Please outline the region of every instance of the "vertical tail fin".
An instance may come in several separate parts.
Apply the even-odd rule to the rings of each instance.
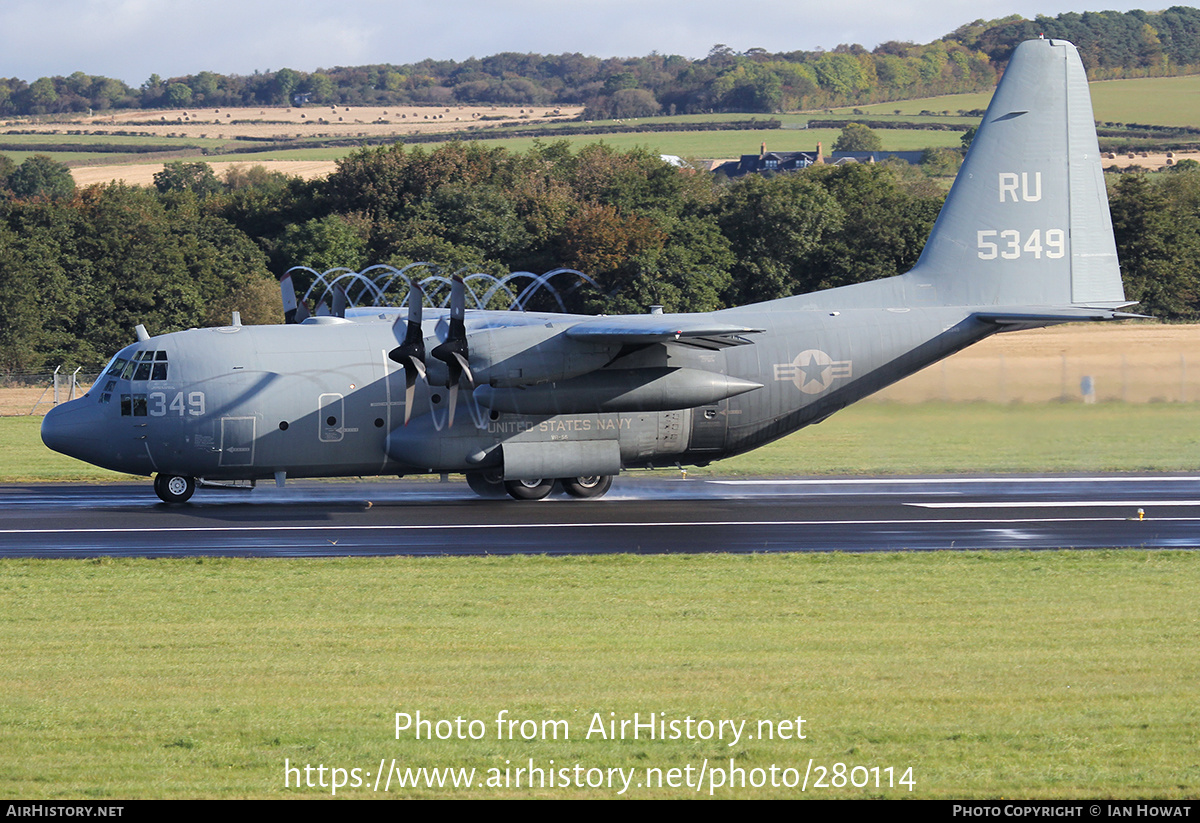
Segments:
[[[1014,52],[917,266],[907,275],[909,296],[922,304],[979,306],[1068,306],[1115,307],[1125,304],[1086,75],[1075,46],[1062,40],[1032,40],[1021,44]]]

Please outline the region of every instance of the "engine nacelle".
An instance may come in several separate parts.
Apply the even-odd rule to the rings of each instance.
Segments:
[[[508,387],[482,386],[475,389],[475,397],[481,405],[499,412],[538,415],[574,414],[591,411],[612,412],[647,412],[692,408],[710,404],[763,387],[761,384],[717,373],[687,368],[660,367],[622,370],[604,370],[565,380],[529,386]]]

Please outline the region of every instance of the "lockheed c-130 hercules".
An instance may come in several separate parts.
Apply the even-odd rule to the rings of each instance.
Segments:
[[[86,396],[51,409],[41,428],[50,448],[112,470],[155,476],[155,490],[165,502],[185,502],[199,485],[290,478],[462,472],[476,492],[536,500],[549,494],[557,480],[573,497],[599,497],[622,468],[705,464],[761,445],[811,424],[924,367],[995,333],[1068,322],[1123,319],[1124,297],[1085,72],[1074,45],[1046,39],[1024,42],[1014,53],[916,267],[900,276],[711,313],[591,317],[548,313],[466,311],[461,280],[454,283],[449,310],[423,310],[419,286],[412,286],[407,311],[378,309],[355,317],[313,317],[294,324],[196,329],[150,338],[139,326],[138,341],[119,352]]]

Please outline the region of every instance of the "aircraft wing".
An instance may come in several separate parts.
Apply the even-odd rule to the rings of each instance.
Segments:
[[[753,343],[743,335],[760,333],[765,330],[714,321],[702,315],[633,315],[626,316],[596,317],[574,325],[565,332],[569,338],[582,341],[613,342],[629,345],[646,345],[662,342],[673,342],[705,349],[717,349]]]

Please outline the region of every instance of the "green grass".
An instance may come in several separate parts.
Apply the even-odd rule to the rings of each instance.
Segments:
[[[782,129],[691,132],[642,133],[530,138],[490,138],[483,144],[489,147],[502,147],[515,152],[527,152],[538,141],[564,139],[576,148],[600,141],[622,151],[638,148],[647,148],[657,153],[700,158],[735,158],[743,154],[757,154],[763,141],[772,150],[797,151],[814,150],[818,141],[823,143],[827,154],[840,135],[840,129]],[[336,160],[355,152],[355,148],[295,148],[264,152],[171,158],[187,161],[231,161],[251,164],[269,160]],[[885,151],[920,150],[931,147],[959,147],[960,132],[894,129],[879,131]],[[433,142],[416,144],[428,151],[442,143]],[[98,155],[88,155],[94,161]]]
[[[1020,404],[1012,405],[935,403],[917,404],[859,403],[825,421],[746,454],[689,471],[694,474],[783,476],[790,475],[918,474],[990,472],[1195,471],[1200,465],[1200,406],[1193,404]],[[126,476],[89,466],[46,449],[39,438],[40,417],[0,417],[0,481],[117,480]]]
[[[708,470],[715,474],[781,475],[806,474],[906,474],[996,472],[1193,471],[1200,467],[1200,406],[1193,404],[999,404],[935,403],[915,404],[859,403],[820,423],[745,455],[716,463]]]
[[[1003,553],[986,554],[729,556],[463,559],[0,561],[0,751],[0,798],[271,797],[329,795],[329,789],[284,789],[284,762],[376,771],[382,757],[408,767],[514,768],[518,765],[639,769],[737,765],[748,770],[838,764],[912,770],[916,789],[810,788],[809,797],[1072,798],[1193,798],[1200,789],[1199,631],[1194,594],[1200,586],[1200,554],[1171,552]],[[748,722],[804,718],[804,740],[622,740],[584,739],[592,717],[630,719],[634,713]],[[483,740],[417,740],[407,731],[396,740],[395,712],[418,713],[427,720],[483,720]],[[494,720],[503,709],[514,719],[566,720],[570,740],[497,740]],[[615,796],[610,789],[394,790],[404,796]],[[767,787],[715,790],[718,797],[797,797],[799,790]],[[694,789],[635,789],[634,797],[696,797]],[[362,787],[338,796],[382,796]]]
[[[780,130],[750,130],[594,135],[582,135],[563,138],[576,147],[601,141],[622,151],[638,147],[646,147],[657,153],[703,158],[735,158],[743,154],[757,154],[765,141],[769,150],[796,151],[815,150],[817,142],[822,142],[827,154],[840,135],[840,129],[822,129],[800,130],[784,129]],[[885,150],[892,151],[920,150],[929,147],[960,146],[960,134],[955,132],[912,130],[887,130],[879,132]],[[487,142],[489,146],[500,145],[517,152],[526,151],[534,145],[534,138],[505,138]]]
[[[1190,76],[1107,81],[1090,84],[1095,117],[1100,121],[1178,126],[1200,126],[1200,75]]]
[[[130,476],[94,467],[48,449],[42,442],[40,436],[41,416],[0,417],[0,482],[95,480],[123,480]]]
[[[808,765],[911,768],[916,787],[810,789],[811,797],[1050,798],[1181,798],[1200,793],[1200,711],[1194,698],[1200,683],[1200,553],[1103,551],[841,555],[283,560],[0,560],[0,798],[323,797],[330,789],[284,787],[284,763],[377,771],[382,757],[403,767],[474,768],[481,779],[507,767],[634,769],[707,767],[806,769]],[[713,467],[721,473],[785,474],[1128,469],[1193,470],[1200,459],[1194,404],[1096,405],[861,404],[773,445]],[[608,740],[585,736],[592,719],[629,719],[663,712],[669,720],[780,721],[804,717],[804,740]],[[38,418],[0,418],[0,476],[41,479],[117,478],[44,450],[37,438]],[[395,738],[395,712],[418,712],[427,720],[483,720],[481,740]],[[392,789],[402,796],[615,796],[609,788]],[[503,709],[512,719],[567,721],[570,740],[497,740],[494,720]],[[796,797],[798,789],[715,788],[717,797]],[[629,794],[649,798],[697,796],[692,788],[636,788]],[[370,780],[338,795],[374,797]]]
[[[60,162],[72,165],[94,164],[107,165],[162,162],[163,154],[157,152],[149,153],[79,150],[74,148],[87,145],[128,147],[147,146],[159,146],[176,147],[171,151],[194,152],[196,159],[212,159],[203,155],[201,148],[215,148],[226,145],[229,141],[210,138],[175,138],[163,136],[111,135],[93,134],[0,134],[0,144],[6,147],[0,152],[18,164],[34,154],[48,154]],[[12,147],[25,145],[38,146],[36,150],[27,151]]]
[[[962,94],[852,106],[839,107],[832,110],[838,116],[850,115],[855,108],[872,117],[881,116],[895,116],[895,112],[899,110],[901,118],[908,119],[919,116],[921,111],[949,112],[950,117],[922,118],[927,120],[931,119],[935,122],[976,122],[978,118],[961,118],[956,116],[958,111],[986,110],[992,96],[991,92],[980,93]]]
[[[10,134],[0,133],[0,144],[17,144],[85,145],[89,144],[109,146],[140,146],[148,144],[177,145],[181,149],[200,147],[208,147],[213,148],[225,145],[230,141],[220,139],[206,138],[128,135],[92,134],[54,134],[32,133]]]
[[[1094,82],[1089,85],[1095,118],[1101,122],[1137,123],[1170,126],[1200,126],[1200,75],[1178,77],[1148,78]],[[947,111],[952,116],[935,118],[937,122],[967,122],[955,115],[960,110],[984,110],[990,101],[991,93],[976,93],[890,102],[852,107],[841,107],[833,111],[840,116],[846,116],[855,108],[873,117],[892,116],[899,109],[902,119],[910,119],[924,110],[938,112]]]

